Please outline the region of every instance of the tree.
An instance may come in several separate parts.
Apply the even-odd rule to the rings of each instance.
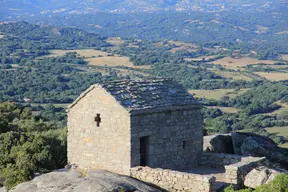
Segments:
[[[7,56],[5,52],[2,53],[1,62],[2,64],[6,64],[6,58]]]

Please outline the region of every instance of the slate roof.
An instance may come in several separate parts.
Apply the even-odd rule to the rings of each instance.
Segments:
[[[200,105],[193,97],[190,93],[187,92],[183,86],[176,82],[171,79],[159,79],[155,79],[135,80],[131,80],[115,81],[105,82],[94,85],[94,86],[100,86],[108,92],[124,107],[129,111],[136,110],[157,108],[164,107],[172,106],[195,105]],[[83,98],[86,94],[82,94]],[[78,98],[74,103],[77,103]],[[74,105],[72,104],[70,108]]]

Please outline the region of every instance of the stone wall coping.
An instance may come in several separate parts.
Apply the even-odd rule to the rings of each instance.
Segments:
[[[218,153],[213,153],[205,152],[200,155],[202,156],[208,156],[221,157],[236,158],[241,158],[242,160],[243,156],[238,155],[234,154]]]
[[[229,165],[227,165],[226,164],[225,169],[228,168],[229,170],[229,168],[231,169],[232,167],[236,167],[238,168],[246,165],[252,163],[254,163],[262,161],[266,159],[266,157],[242,157],[241,161],[237,163]]]
[[[156,168],[151,168],[146,166],[146,167],[141,166],[137,166],[130,169],[130,171],[138,171],[150,173],[160,173],[167,172],[172,176],[176,176],[176,177],[181,175],[186,176],[188,176],[190,178],[195,177],[193,178],[198,178],[200,180],[204,181],[211,182],[215,181],[216,177],[214,176],[209,176],[205,175],[205,176],[199,174],[195,174],[186,172],[177,171],[168,169]]]

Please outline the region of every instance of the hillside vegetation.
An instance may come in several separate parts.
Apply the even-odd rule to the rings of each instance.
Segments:
[[[217,133],[227,133],[233,131],[250,131],[268,136],[281,145],[287,143],[288,137],[275,131],[268,133],[269,128],[277,127],[283,131],[288,125],[287,113],[278,112],[288,104],[288,82],[284,80],[271,81],[260,76],[255,72],[283,73],[288,74],[287,60],[283,59],[283,54],[287,51],[285,41],[273,39],[262,47],[257,44],[235,42],[235,37],[227,38],[227,42],[203,42],[193,42],[187,43],[169,40],[147,40],[135,38],[109,38],[98,35],[74,28],[64,27],[39,26],[23,22],[9,22],[0,24],[0,74],[0,102],[5,102],[0,104],[0,177],[4,179],[3,184],[9,188],[33,177],[36,172],[42,173],[65,166],[66,160],[66,131],[64,127],[66,123],[65,107],[92,84],[102,81],[125,79],[140,79],[150,77],[165,77],[172,78],[191,91],[194,96],[206,106],[202,111],[205,121],[205,129],[208,134]],[[237,67],[233,66],[233,61],[243,58],[252,59],[254,63],[248,63]],[[216,64],[222,58],[233,58],[232,63]],[[272,34],[267,34],[260,37],[270,38]],[[257,50],[258,54],[250,54],[251,50]],[[227,108],[233,109],[233,112],[226,112]],[[267,64],[260,64],[264,59]],[[239,78],[233,78],[237,73]]]
[[[32,111],[28,108],[23,107],[12,103],[0,103],[0,176],[1,180],[0,185],[3,184],[9,189],[18,184],[31,179],[35,176],[35,173],[44,173],[65,166],[67,162],[67,152],[66,129],[59,127],[55,124],[41,117],[32,115]]]

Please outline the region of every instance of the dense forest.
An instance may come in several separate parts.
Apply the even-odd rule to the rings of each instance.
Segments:
[[[249,53],[250,49],[259,52],[259,58],[272,58],[276,56],[280,53],[287,53],[288,48],[286,43],[287,39],[287,23],[286,25],[287,17],[286,10],[278,9],[277,14],[273,12],[249,11],[227,11],[219,13],[210,12],[168,12],[121,14],[103,13],[79,15],[73,14],[69,15],[51,16],[52,17],[43,16],[26,18],[29,22],[42,23],[61,26],[70,26],[79,27],[88,31],[98,33],[105,36],[133,38],[138,39],[161,40],[169,39],[170,40],[176,40],[188,42],[195,42],[199,44],[207,46],[216,45],[222,46],[233,49],[242,49],[243,52]]]

